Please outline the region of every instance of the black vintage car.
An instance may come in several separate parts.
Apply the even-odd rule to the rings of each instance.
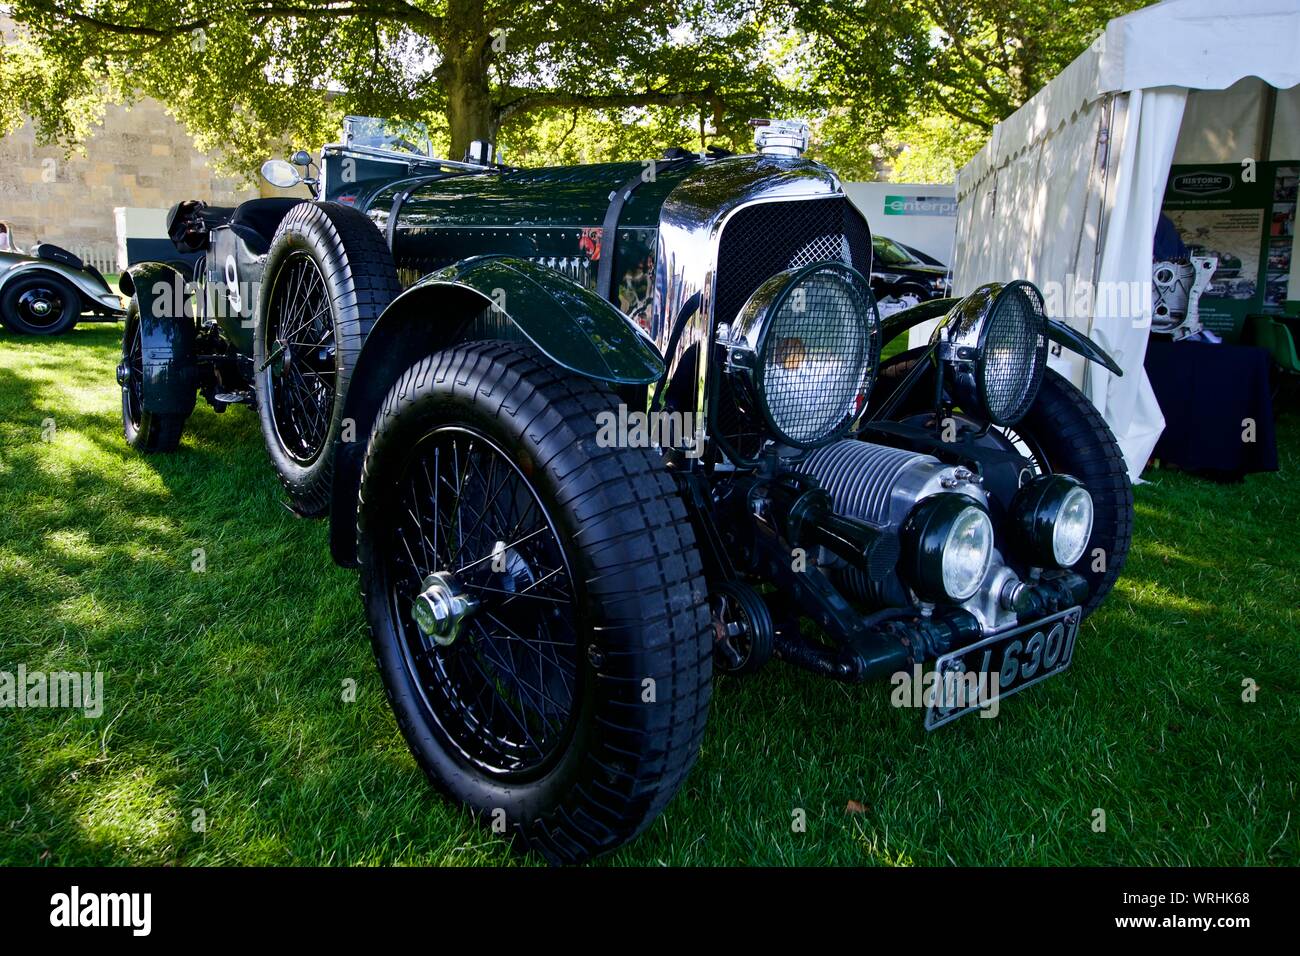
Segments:
[[[322,173],[298,156],[323,199],[254,200],[227,214],[182,205],[172,218],[178,244],[207,251],[202,283],[185,299],[180,275],[154,264],[131,270],[132,303],[119,370],[126,439],[141,450],[174,450],[199,392],[216,406],[255,405],[273,464],[299,513],[328,516],[333,560],[357,568],[382,680],[412,752],[437,788],[554,862],[580,860],[631,839],[663,809],[685,778],[704,736],[713,674],[752,675],[772,658],[842,681],[927,679],[923,722],[932,728],[1067,668],[1082,619],[1104,600],[1124,564],[1132,526],[1132,495],[1120,449],[1093,405],[1046,364],[1049,339],[1114,367],[1092,343],[1046,317],[1040,293],[1026,282],[987,285],[964,299],[931,302],[881,321],[871,289],[872,234],[830,170],[802,158],[806,126],[760,123],[754,156],[696,155],[675,149],[659,160],[536,170],[440,159],[401,142],[345,141],[322,151]],[[880,364],[881,344],[918,322],[943,316],[931,343]],[[285,163],[266,170],[282,186],[299,180]]]
[[[873,270],[870,277],[872,290],[883,312],[889,312],[888,305],[895,304],[899,307],[908,307],[934,299],[947,297],[950,293],[951,283],[948,269],[934,260],[925,261],[920,253],[892,239],[876,234],[873,238]]]

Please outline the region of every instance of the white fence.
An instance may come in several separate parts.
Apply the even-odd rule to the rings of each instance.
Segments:
[[[98,244],[77,246],[70,250],[87,264],[92,265],[102,273],[111,274],[118,272],[117,253],[115,246],[109,243],[100,243]]]

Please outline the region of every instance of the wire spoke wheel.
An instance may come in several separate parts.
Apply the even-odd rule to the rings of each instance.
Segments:
[[[333,493],[335,461],[338,445],[348,438],[344,415],[351,380],[370,330],[400,289],[390,251],[379,228],[361,211],[338,203],[300,201],[269,210],[281,216],[267,252],[252,317],[253,389],[257,413],[267,453],[295,513],[309,517],[322,517],[329,509]]]
[[[275,430],[285,451],[297,462],[307,464],[318,458],[328,439],[333,415],[337,381],[335,329],[332,306],[325,280],[314,258],[304,250],[292,253],[276,275],[264,326],[265,348],[269,358],[271,410]]]
[[[393,618],[399,625],[408,669],[437,725],[464,759],[497,778],[530,778],[552,766],[571,736],[579,673],[575,591],[568,557],[536,490],[508,455],[484,435],[464,426],[437,428],[416,444],[396,489],[395,516],[387,548],[389,592]],[[462,605],[470,607],[454,634],[429,633],[417,621],[416,604],[429,597],[433,576],[463,592]]]
[[[613,848],[642,830],[676,792],[697,754],[708,710],[713,644],[699,559],[689,519],[674,482],[649,449],[603,446],[593,440],[598,416],[617,404],[609,388],[561,372],[531,345],[480,340],[437,351],[403,371],[386,396],[368,439],[357,503],[357,558],[374,653],[399,726],[419,765],[439,791],[471,808],[479,819],[554,862],[574,862]]]
[[[1025,430],[1022,425],[1019,429],[1008,426],[992,426],[985,440],[991,440],[994,445],[1008,451],[1012,451],[1024,458],[1034,477],[1052,474],[1053,470],[1039,442],[1032,433]]]

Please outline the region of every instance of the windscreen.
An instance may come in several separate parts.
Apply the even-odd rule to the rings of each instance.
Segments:
[[[427,126],[422,123],[406,123],[375,117],[347,116],[344,122],[344,136],[346,145],[364,147],[431,157],[432,151]]]

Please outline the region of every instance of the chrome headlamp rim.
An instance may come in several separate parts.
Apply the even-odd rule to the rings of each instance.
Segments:
[[[843,261],[823,260],[780,272],[764,281],[744,305],[734,323],[718,338],[727,353],[723,368],[727,374],[739,380],[743,392],[758,414],[765,429],[782,443],[795,448],[808,449],[819,447],[839,438],[851,430],[864,414],[879,371],[881,346],[881,323],[878,309],[869,281],[858,270]],[[845,402],[845,412],[834,426],[811,438],[794,436],[776,420],[766,394],[766,358],[772,326],[783,306],[809,279],[818,275],[834,275],[859,297],[864,308],[860,313],[862,332],[866,345],[861,368],[855,376],[855,408]]]
[[[1067,568],[1072,567],[1085,557],[1095,521],[1095,502],[1087,488],[1075,477],[1063,474],[1042,475],[1028,482],[1018,490],[1012,502],[1010,513],[1024,557],[1037,567]],[[1077,555],[1062,557],[1058,554],[1058,536],[1060,519],[1068,500],[1080,493],[1087,496],[1089,504],[1089,527]]]
[[[1040,391],[1047,364],[1047,319],[1044,298],[1036,286],[1024,279],[1006,283],[986,283],[958,302],[936,329],[932,341],[939,345],[939,353],[956,399],[970,405],[992,424],[1003,427],[1014,426],[1028,413]],[[999,404],[991,400],[989,392],[990,335],[1003,310],[1013,308],[1023,296],[1027,316],[1029,341],[1017,360],[1030,363],[1029,374],[1014,402]]]

